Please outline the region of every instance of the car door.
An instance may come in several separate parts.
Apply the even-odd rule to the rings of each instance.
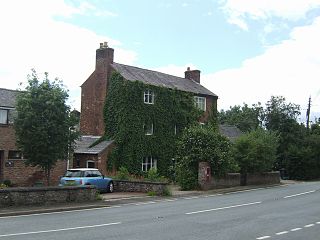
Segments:
[[[88,173],[88,179],[91,185],[95,185],[97,188],[98,189],[102,190],[107,188],[107,184],[105,179],[103,177],[100,172],[95,170],[90,170],[92,171],[87,171]]]

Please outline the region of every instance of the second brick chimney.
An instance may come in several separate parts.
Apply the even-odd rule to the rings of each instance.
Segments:
[[[200,70],[190,70],[190,66],[189,68],[188,66],[187,71],[185,71],[185,78],[188,79],[193,80],[200,84]]]

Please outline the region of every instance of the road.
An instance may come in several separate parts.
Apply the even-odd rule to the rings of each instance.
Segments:
[[[110,239],[121,240],[169,239],[182,240],[188,239],[241,240],[260,240],[264,239],[277,240],[310,240],[320,239],[320,182],[309,182],[269,188],[263,188],[219,195],[213,195],[179,198],[168,198],[156,201],[151,201],[113,206],[106,208],[53,213],[6,217],[0,218],[0,240],[19,239],[74,240]]]

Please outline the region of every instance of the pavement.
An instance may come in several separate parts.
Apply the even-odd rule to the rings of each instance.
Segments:
[[[150,196],[146,193],[128,192],[117,192],[111,193],[101,194],[102,199],[93,202],[77,203],[67,203],[50,205],[40,206],[14,206],[2,208],[0,206],[0,217],[17,216],[34,214],[53,213],[51,212],[71,211],[96,208],[103,208],[110,207],[116,205],[136,203],[140,202],[153,201],[165,199],[189,197],[203,195],[221,194],[233,192],[254,190],[255,189],[259,189],[276,187],[280,185],[294,184],[298,182],[287,180],[275,185],[241,186],[226,188],[217,189],[205,191],[181,191],[178,186],[174,185],[169,185],[171,196]]]

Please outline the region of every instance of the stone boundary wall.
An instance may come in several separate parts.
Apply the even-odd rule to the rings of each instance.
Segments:
[[[211,173],[211,168],[209,162],[200,162],[198,168],[198,184],[202,190],[207,190],[220,188],[233,187],[243,185],[265,185],[280,184],[280,173],[278,172],[254,173],[256,174],[248,173],[246,176],[239,173],[228,173],[224,176],[220,178],[213,177]]]
[[[279,184],[280,182],[280,172],[278,171],[276,172],[257,173],[256,174],[248,173],[247,176],[247,185],[253,185],[272,184]]]
[[[0,189],[0,207],[14,206],[29,205],[47,205],[59,203],[78,202],[83,202],[92,201],[96,200],[96,195],[97,191],[94,186],[68,186],[64,187],[32,187],[10,188]]]
[[[117,180],[113,180],[114,184],[115,191],[118,192],[144,192],[142,193],[154,192],[159,195],[163,195],[168,184],[167,183],[153,182],[143,182],[135,181]]]

